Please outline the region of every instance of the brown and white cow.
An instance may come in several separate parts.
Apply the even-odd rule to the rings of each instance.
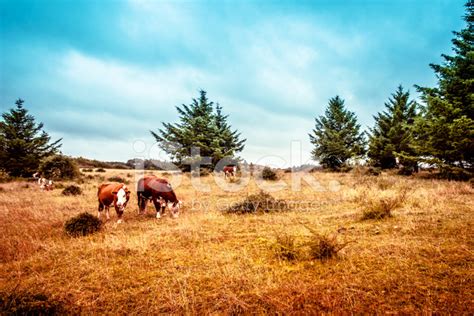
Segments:
[[[175,193],[172,188],[170,183],[165,179],[159,178],[155,176],[146,176],[138,180],[137,187],[137,192],[139,212],[141,215],[145,210],[148,200],[152,200],[157,213],[155,218],[161,218],[165,211],[166,206],[168,205],[171,212],[171,216],[176,219],[179,215],[179,209],[182,203],[177,198]]]
[[[113,204],[117,214],[118,218],[117,223],[121,223],[123,214],[126,206],[130,198],[130,192],[126,185],[122,183],[104,183],[99,186],[98,191],[98,200],[99,204],[98,209],[98,216],[100,220],[101,213],[105,207],[107,219],[108,221],[110,218],[109,211],[109,207]]]
[[[228,165],[223,168],[224,176],[224,178],[230,177],[230,176],[234,177],[237,171],[237,167],[235,166]]]

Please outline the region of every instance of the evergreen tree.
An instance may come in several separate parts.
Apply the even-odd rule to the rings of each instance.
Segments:
[[[413,126],[416,115],[417,103],[414,101],[409,101],[409,92],[404,92],[401,84],[385,105],[386,111],[379,113],[374,117],[375,121],[375,126],[371,131],[369,138],[369,145],[368,156],[374,166],[384,168],[392,168],[397,167],[396,157],[400,154],[412,156],[416,154],[411,146],[413,142]],[[415,162],[400,158],[399,162],[408,170],[416,170],[417,166]]]
[[[190,159],[199,160],[203,157],[211,157],[212,162],[211,166],[215,166],[218,161],[224,157],[233,157],[244,148],[245,139],[241,140],[240,135],[236,130],[232,131],[230,126],[227,122],[227,115],[222,114],[222,107],[218,105],[214,108],[214,103],[209,101],[206,95],[206,92],[201,90],[199,99],[194,99],[190,105],[177,106],[176,108],[179,114],[179,123],[174,124],[168,123],[163,123],[163,129],[159,129],[158,133],[150,132],[159,144],[161,148],[171,156],[173,160],[181,166]],[[200,157],[191,157],[191,147],[196,147],[200,149]]]
[[[467,27],[459,32],[453,32],[456,38],[452,39],[454,56],[442,55],[444,61],[443,65],[429,64],[438,76],[438,86],[434,88],[416,86],[422,95],[425,106],[422,110],[423,117],[418,120],[416,126],[417,140],[413,147],[417,149],[419,156],[423,157],[425,161],[448,169],[453,167],[472,168],[474,161],[474,1],[467,1],[466,6],[466,17]]]
[[[61,139],[50,144],[50,136],[43,130],[43,123],[36,124],[34,117],[28,113],[28,112],[23,106],[24,101],[21,99],[16,100],[16,108],[10,109],[10,111],[2,114],[3,120],[0,124],[0,165],[3,170],[12,176],[31,176],[37,169],[42,159],[58,152]]]
[[[341,167],[350,159],[362,156],[365,152],[365,141],[364,134],[360,132],[360,126],[354,113],[347,110],[344,106],[344,100],[336,96],[330,100],[324,116],[315,119],[316,124],[312,134],[309,134],[310,140],[315,147],[312,152],[313,159],[319,161],[323,167],[335,170]]]

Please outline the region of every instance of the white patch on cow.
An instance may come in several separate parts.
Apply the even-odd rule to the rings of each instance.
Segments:
[[[117,221],[117,225],[118,224],[122,223],[122,219],[120,219]]]
[[[126,192],[123,187],[117,192],[117,201],[116,203],[118,207],[122,209],[124,205],[126,202]]]
[[[156,218],[159,219],[161,218],[161,215],[159,211],[158,211],[156,215]]]
[[[170,209],[172,217],[175,218],[177,218],[179,215],[179,211],[180,205],[179,201],[175,206],[172,205],[174,204],[170,202],[169,204],[168,202],[168,208]]]

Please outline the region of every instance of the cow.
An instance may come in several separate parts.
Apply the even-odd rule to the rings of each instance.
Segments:
[[[234,177],[237,171],[237,167],[235,166],[228,165],[223,168],[224,176],[226,178],[231,176]]]
[[[38,181],[39,186],[40,184],[40,189],[48,191],[53,190],[53,181],[45,178],[39,178]]]
[[[36,180],[41,190],[45,190],[48,191],[53,190],[53,181],[40,176],[42,175],[38,172],[37,172],[33,174],[33,179]]]
[[[144,214],[148,200],[152,200],[157,213],[156,214],[156,218],[161,218],[165,211],[166,206],[168,205],[170,210],[171,216],[176,219],[179,215],[179,209],[182,203],[177,198],[175,193],[172,188],[170,183],[165,179],[159,178],[155,176],[146,176],[138,180],[137,187],[137,191],[139,214]]]
[[[107,219],[108,220],[110,219],[109,212],[109,207],[113,204],[117,214],[118,218],[117,223],[121,223],[123,214],[126,206],[130,198],[130,191],[125,184],[121,183],[104,183],[99,186],[97,195],[99,204],[98,209],[98,216],[100,220],[101,214],[105,207]]]

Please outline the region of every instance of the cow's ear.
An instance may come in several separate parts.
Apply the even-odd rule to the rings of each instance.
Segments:
[[[116,190],[112,191],[112,194],[116,195],[118,192],[119,191]]]

